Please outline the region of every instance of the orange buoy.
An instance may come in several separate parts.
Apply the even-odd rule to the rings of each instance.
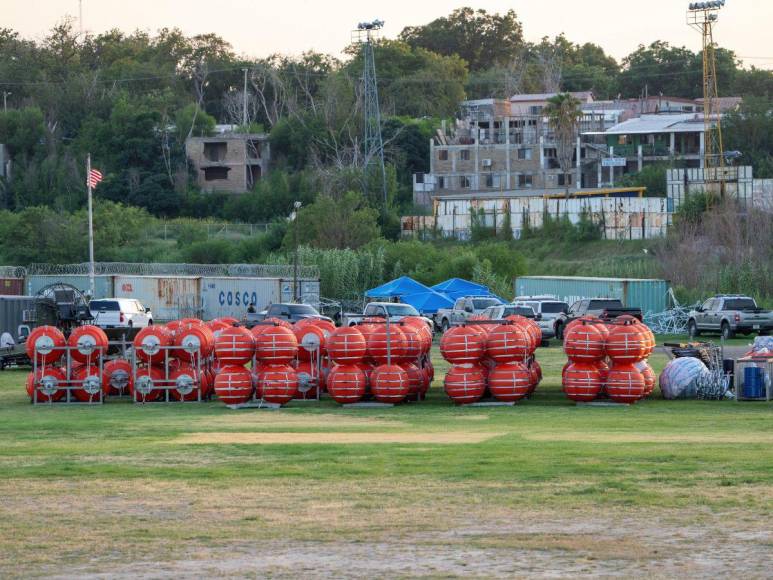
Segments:
[[[263,400],[270,403],[285,404],[294,398],[298,390],[298,378],[297,374],[293,368],[286,364],[273,364],[266,367],[260,375],[259,380],[261,387]]]
[[[399,403],[403,401],[408,394],[410,387],[410,381],[407,373],[399,366],[395,364],[382,364],[374,369],[370,377],[370,385],[373,395],[379,402],[388,403]]]
[[[263,322],[281,326],[290,330],[292,330],[292,324],[286,320],[274,317],[270,317],[263,320],[265,321]]]
[[[407,374],[409,381],[409,390],[407,396],[410,400],[419,400],[423,392],[424,374],[417,364],[413,362],[404,362],[399,365]]]
[[[214,390],[218,398],[226,405],[234,405],[246,403],[252,398],[253,390],[253,384],[252,377],[248,369],[243,366],[235,365],[229,365],[221,368],[215,377],[214,384]]]
[[[130,390],[136,402],[152,402],[157,400],[163,396],[163,390],[159,388],[159,382],[163,381],[165,376],[163,371],[154,366],[149,366],[137,370],[134,383],[130,386]]]
[[[244,365],[250,362],[255,354],[256,350],[256,340],[254,336],[250,331],[243,327],[237,326],[232,326],[221,331],[217,337],[215,337],[214,348],[215,357],[219,360],[222,365]]]
[[[532,339],[526,330],[517,324],[508,324],[506,325],[499,325],[490,332],[486,341],[486,355],[498,363],[513,362],[523,361],[532,353]]]
[[[165,349],[173,345],[173,334],[168,328],[158,325],[153,325],[141,329],[134,338],[133,344],[137,358],[142,361],[147,362],[154,362],[162,365],[166,356]],[[172,356],[171,350],[168,356]]]
[[[336,329],[329,337],[327,341],[327,351],[328,355],[335,363],[344,364],[356,363],[362,361],[365,357],[367,353],[367,345],[366,338],[358,327],[354,326],[350,327],[341,327]]]
[[[174,388],[170,389],[170,394],[173,399],[180,401],[195,401],[199,400],[199,392],[201,392],[201,399],[204,399],[203,385],[204,381],[203,377],[204,373],[200,372],[190,364],[182,363],[169,375],[170,381],[174,384]]]
[[[356,364],[337,364],[332,369],[327,379],[327,389],[331,397],[337,402],[341,404],[348,404],[358,402],[365,396],[368,378],[362,368]]]
[[[505,402],[513,402],[524,398],[529,394],[532,380],[532,375],[528,368],[521,362],[507,362],[496,366],[489,372],[488,379],[488,386],[491,393],[496,399]]]
[[[588,321],[581,320],[579,321],[571,321],[575,324],[567,325],[564,335],[564,350],[571,361],[577,362],[598,360],[604,357],[605,351],[605,333],[601,325]]]
[[[478,364],[454,364],[446,374],[444,383],[446,394],[458,405],[473,403],[479,400],[483,395],[486,389],[486,378],[482,367]]]
[[[212,353],[214,348],[215,338],[213,332],[203,324],[201,325],[182,326],[175,334],[173,343],[176,348],[172,351],[175,358],[187,362],[195,362],[200,359],[207,359]]]
[[[296,357],[298,350],[298,343],[295,335],[290,328],[283,326],[268,326],[256,336],[256,353],[259,360],[264,363],[281,365],[288,364]]]
[[[606,391],[612,401],[631,404],[644,397],[646,383],[643,374],[631,363],[622,363],[614,362],[608,373],[606,383]]]
[[[594,362],[589,361],[571,362],[566,370],[563,379],[563,391],[570,400],[581,402],[586,402],[595,400],[601,392],[603,385],[601,372],[599,366]]]
[[[91,325],[83,325],[73,329],[68,340],[68,345],[70,348],[70,356],[73,361],[85,364],[95,363],[99,358],[107,353],[108,347],[108,339],[106,334],[101,328]]]
[[[126,394],[130,392],[133,379],[132,374],[132,365],[128,360],[119,358],[108,361],[103,364],[102,382],[104,394],[112,396],[118,396]]]
[[[419,331],[422,353],[429,353],[433,339],[433,334],[432,330],[425,320],[420,317],[412,316],[402,318],[400,322],[406,325],[411,325]]]
[[[298,358],[301,360],[310,360],[313,356],[316,358],[323,355],[325,351],[326,335],[324,329],[312,322],[309,322],[303,325],[296,324],[294,331],[298,345]]]
[[[644,397],[649,396],[653,391],[657,382],[655,373],[646,360],[635,362],[634,365],[644,378],[645,382],[645,388]]]
[[[103,387],[103,381],[98,367],[93,365],[81,365],[71,371],[71,386],[77,387],[71,390],[72,396],[80,402],[99,402]]]
[[[401,362],[416,362],[423,353],[423,341],[421,331],[416,326],[409,324],[405,324],[400,326],[404,336],[403,353],[401,358]]]
[[[53,326],[41,326],[32,330],[26,341],[25,348],[27,356],[33,361],[37,358],[37,364],[40,366],[50,365],[60,360],[65,352],[66,341],[62,332],[57,328]]]
[[[309,360],[301,360],[294,366],[298,379],[298,389],[295,398],[305,400],[316,399],[319,391],[324,390],[325,384],[325,377],[322,368],[317,368],[316,362]]]
[[[444,333],[441,339],[440,348],[443,358],[452,364],[469,364],[479,362],[484,354],[486,345],[485,336],[471,327],[465,326],[453,327]]]
[[[235,325],[231,324],[220,319],[215,319],[204,323],[213,333],[216,338],[222,331]]]
[[[621,317],[611,325],[606,342],[606,354],[615,362],[636,362],[643,359],[648,355],[650,348],[650,339],[648,334],[642,330],[642,325],[634,317]]]
[[[374,329],[367,338],[367,351],[369,356],[379,364],[396,364],[405,356],[406,340],[405,335],[398,324],[377,324]]]
[[[57,367],[49,366],[38,367],[37,373],[29,372],[26,382],[26,391],[32,402],[43,403],[47,403],[59,401],[67,394],[63,388],[66,377],[62,369]]]

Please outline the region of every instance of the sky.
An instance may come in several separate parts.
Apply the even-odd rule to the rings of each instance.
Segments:
[[[238,53],[252,57],[262,57],[275,53],[295,55],[309,49],[340,56],[358,22],[378,18],[385,21],[384,37],[396,37],[405,26],[424,24],[455,9],[464,5],[502,13],[513,8],[522,23],[527,40],[536,41],[546,35],[553,37],[563,32],[572,42],[600,44],[609,54],[620,59],[642,45],[659,39],[697,51],[701,47],[700,35],[687,26],[685,16],[688,0],[469,0],[460,2],[451,0],[351,0],[83,0],[83,30],[96,34],[116,27],[128,32],[138,29],[154,32],[163,27],[178,27],[188,34],[214,32],[229,41]],[[721,46],[734,50],[747,66],[773,69],[773,49],[769,41],[773,10],[773,0],[728,0],[715,31],[715,39]],[[2,0],[3,26],[17,30],[26,38],[41,39],[49,29],[67,14],[78,18],[79,0]]]

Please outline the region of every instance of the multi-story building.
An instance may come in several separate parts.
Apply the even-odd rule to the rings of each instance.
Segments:
[[[268,136],[263,133],[239,133],[221,129],[222,132],[214,136],[204,137],[192,137],[186,140],[186,152],[197,174],[197,182],[202,191],[213,192],[242,193],[248,191],[268,172],[270,156]]]
[[[472,193],[488,194],[498,192],[503,194],[529,196],[536,192],[558,192],[565,188],[565,176],[558,161],[558,151],[553,132],[542,112],[552,94],[516,95],[511,100],[483,99],[463,102],[461,118],[450,127],[445,124],[430,141],[430,173],[414,175],[414,202],[428,207],[433,196],[454,194],[465,195]],[[596,185],[586,179],[596,174],[585,170],[587,152],[578,132],[568,186],[577,189]],[[608,113],[590,111],[583,116],[580,129],[605,128],[611,124]],[[583,105],[593,102],[591,93],[574,93]],[[590,151],[592,157],[600,154],[596,151]]]

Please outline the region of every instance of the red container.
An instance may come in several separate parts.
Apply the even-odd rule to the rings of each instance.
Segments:
[[[631,404],[644,397],[645,389],[646,385],[644,375],[631,363],[619,363],[615,362],[609,371],[606,382],[606,391],[612,401]]]
[[[334,366],[327,379],[327,389],[332,398],[337,402],[343,404],[348,404],[360,401],[366,393],[368,379],[361,367],[355,364],[343,364]]]
[[[265,330],[261,331],[256,338],[256,348],[257,358],[263,363],[280,365],[284,364],[288,364],[296,357],[298,350],[298,345],[296,337],[292,330],[284,326],[267,326]]]
[[[377,400],[384,403],[401,403],[406,397],[410,389],[410,381],[407,373],[399,366],[395,364],[389,365],[385,364],[375,368],[370,377],[370,384],[372,393]]]
[[[0,295],[11,296],[20,296],[24,295],[24,278],[0,278]]]
[[[506,402],[511,402],[520,400],[527,396],[530,392],[532,381],[532,374],[528,368],[521,362],[509,362],[498,365],[488,373],[488,386],[491,393],[496,399]]]
[[[55,402],[61,400],[66,394],[65,390],[61,388],[66,378],[62,369],[57,367],[48,366],[37,368],[37,375],[31,372],[28,375],[26,382],[26,389],[31,401],[41,403]],[[34,394],[36,378],[37,377],[39,385],[36,398]]]
[[[198,358],[205,359],[209,357],[212,353],[214,348],[215,338],[213,332],[204,325],[197,325],[183,326],[175,333],[174,342],[175,349],[173,351],[174,357],[186,362],[195,362]]]
[[[64,354],[66,342],[64,335],[58,328],[51,326],[41,326],[32,330],[27,339],[25,346],[27,355],[33,362],[36,358],[38,366],[44,366],[53,364],[60,360]]]
[[[100,394],[103,388],[103,380],[98,367],[94,365],[81,365],[71,370],[71,386],[78,387],[71,390],[71,395],[80,402],[96,402],[100,400]]]
[[[601,325],[588,321],[573,321],[574,324],[568,325],[564,335],[564,350],[571,361],[577,362],[598,360],[604,357],[605,351],[605,331]]]
[[[499,325],[489,333],[486,343],[486,355],[498,363],[513,362],[519,362],[523,361],[530,355],[533,350],[533,342],[530,336],[526,330],[517,324]]]
[[[574,362],[569,365],[564,374],[563,381],[563,391],[570,400],[581,402],[586,402],[595,400],[601,392],[603,385],[602,377],[599,366],[593,362]]]
[[[327,341],[327,348],[328,356],[335,362],[341,364],[347,364],[356,363],[362,361],[367,353],[367,345],[365,337],[358,327],[340,327],[333,332],[329,337]]]
[[[406,338],[401,328],[396,324],[389,324],[388,329],[386,324],[376,324],[374,329],[367,338],[367,350],[370,357],[380,364],[396,364],[402,360],[405,355],[406,343]]]
[[[72,360],[84,364],[91,364],[99,360],[108,350],[108,339],[104,331],[100,327],[89,325],[84,325],[73,329],[68,340],[68,345],[70,348],[70,355]]]
[[[457,364],[452,366],[446,374],[444,384],[447,395],[457,404],[467,404],[477,402],[483,395],[486,388],[486,378],[482,367],[477,364]]]
[[[481,360],[484,354],[486,345],[485,340],[485,335],[471,326],[461,326],[459,327],[453,327],[443,334],[441,339],[440,348],[443,358],[452,364],[467,364],[476,363]]]
[[[298,389],[298,378],[294,369],[288,365],[271,365],[266,367],[260,375],[259,380],[262,390],[262,399],[270,403],[284,404],[290,401],[296,396]]]
[[[147,362],[153,362],[157,364],[163,364],[166,355],[162,347],[170,347],[173,343],[173,333],[166,327],[158,325],[153,325],[141,329],[133,340],[133,344],[137,358],[142,361]],[[169,357],[173,356],[170,350]]]
[[[128,394],[131,390],[131,385],[133,380],[131,363],[124,359],[114,359],[104,363],[102,377],[103,393],[112,396],[118,396]]]
[[[158,388],[158,382],[164,380],[164,372],[155,366],[150,366],[137,370],[134,384],[130,385],[131,392],[136,401],[143,402],[152,402],[157,400],[163,396],[164,391]]]
[[[236,326],[232,326],[221,331],[215,339],[214,348],[215,356],[223,366],[234,365],[238,366],[248,364],[252,359],[255,354],[256,348],[256,340],[252,333],[244,327]]]
[[[214,390],[218,398],[226,405],[234,405],[246,403],[252,398],[253,390],[253,381],[250,372],[244,366],[232,365],[222,367],[215,377],[214,384]]]

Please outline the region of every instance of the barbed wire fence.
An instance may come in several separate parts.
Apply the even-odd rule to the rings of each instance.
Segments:
[[[148,240],[153,239],[174,240],[194,230],[209,239],[225,238],[254,237],[268,232],[271,224],[267,223],[229,223],[205,222],[201,223],[193,222],[172,222],[160,221],[148,227],[143,231],[144,239]]]
[[[294,277],[294,266],[284,264],[205,264],[159,263],[101,262],[96,262],[95,267],[95,275],[170,276],[240,277],[277,278],[283,278],[288,279]],[[89,263],[65,264],[49,264],[33,263],[26,270],[27,275],[89,275]],[[321,276],[318,266],[298,265],[298,274],[299,278],[310,278],[317,279]]]

